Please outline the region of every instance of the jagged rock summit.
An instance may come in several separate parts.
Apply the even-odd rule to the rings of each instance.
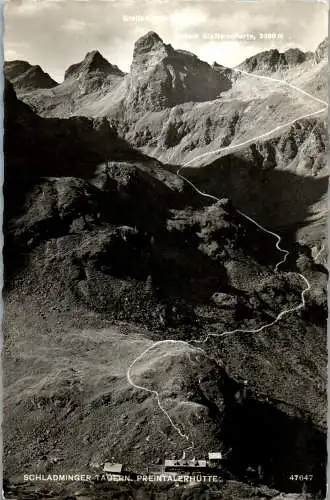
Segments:
[[[20,60],[16,60],[12,61],[8,61],[4,63],[4,76],[14,85],[16,92],[25,92],[40,89],[49,89],[58,85],[57,82],[52,79],[48,73],[45,73],[39,65],[32,65],[26,61]]]
[[[115,65],[113,65],[102,56],[99,51],[95,50],[87,53],[83,61],[72,65],[65,71],[65,80],[71,78],[76,78],[87,77],[93,73],[98,73],[104,76],[109,75],[113,75],[122,76],[125,74]]]
[[[85,57],[81,62],[71,65],[65,72],[64,85],[71,89],[71,97],[73,100],[77,98],[76,92],[84,94],[83,95],[105,90],[106,91],[121,81],[125,74],[116,65],[112,65],[109,61],[102,56],[99,51],[95,50],[87,53]]]
[[[247,59],[237,67],[248,72],[259,71],[267,71],[274,72],[280,69],[288,69],[292,67],[303,63],[312,58],[313,54],[312,52],[304,52],[297,48],[290,48],[284,52],[280,52],[276,49],[273,49],[261,52]]]
[[[326,37],[318,46],[314,52],[304,52],[297,48],[290,48],[284,52],[280,52],[276,49],[272,49],[261,52],[243,61],[238,67],[249,72],[258,71],[267,71],[274,72],[280,69],[289,69],[310,60],[317,64],[327,57],[328,49],[328,37]]]
[[[134,44],[133,59],[131,66],[132,73],[139,72],[144,69],[148,70],[147,69],[154,65],[158,63],[165,57],[167,57],[173,54],[174,50],[170,45],[166,45],[156,32],[150,31],[138,39]]]
[[[165,44],[157,33],[150,31],[138,39],[135,43],[131,68],[131,77],[130,90],[126,99],[126,108],[142,112],[153,110],[155,111],[187,102],[201,102],[215,99],[224,91],[231,87],[231,80],[220,72],[213,68],[207,63],[200,60],[196,55],[184,50],[176,50],[169,44]]]

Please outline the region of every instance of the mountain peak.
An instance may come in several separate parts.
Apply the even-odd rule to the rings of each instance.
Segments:
[[[216,99],[224,90],[228,90],[232,85],[227,75],[215,70],[207,63],[202,61],[194,54],[186,50],[174,49],[170,44],[166,44],[155,32],[150,31],[137,40],[134,47],[133,60],[131,67],[130,89],[126,99],[126,107],[135,113],[138,111],[143,112],[151,110],[155,111],[187,102],[202,102]]]
[[[173,50],[171,46],[165,44],[158,34],[152,31],[149,31],[135,42],[133,56],[133,61],[130,69],[134,72],[136,70],[144,70],[158,63],[162,59],[170,54]]]
[[[117,66],[113,65],[107,60],[102,56],[98,50],[94,50],[87,53],[84,59],[80,62],[72,65],[66,70],[65,75],[65,79],[72,78],[78,78],[82,76],[86,77],[91,73],[102,73],[106,75],[111,74],[115,74],[121,76],[124,74]]]
[[[89,52],[87,52],[87,53],[84,60],[86,61],[93,62],[93,61],[97,62],[101,62],[106,61],[103,57],[98,50],[93,50]]]
[[[150,49],[156,45],[164,45],[163,41],[157,33],[153,31],[149,31],[144,35],[139,38],[135,43],[135,47],[141,48],[139,47],[141,47]]]
[[[32,65],[26,61],[18,60],[6,61],[4,64],[4,73],[6,77],[13,85],[16,92],[22,92],[40,89],[52,88],[58,85],[50,76],[47,72],[46,74],[39,65]]]

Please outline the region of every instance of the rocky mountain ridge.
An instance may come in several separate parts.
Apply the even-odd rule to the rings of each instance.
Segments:
[[[316,53],[319,54],[320,52],[318,47],[315,54],[312,52],[304,52],[296,48],[291,48],[283,52],[280,52],[276,49],[267,50],[251,57],[245,60],[242,64],[238,65],[238,68],[248,72],[261,71],[274,72],[283,69],[285,70],[297,65],[301,64],[316,57]]]
[[[174,49],[162,41],[159,36],[152,32],[140,38],[135,44],[131,74],[125,75],[106,61],[95,51],[86,56],[84,62],[72,66],[67,75],[72,72],[72,78],[68,78],[54,90],[28,93],[21,98],[43,116],[59,116],[84,115],[92,117],[106,117],[121,137],[147,154],[163,161],[180,164],[200,156],[206,160],[194,162],[194,166],[210,163],[212,159],[210,152],[243,142],[302,115],[301,110],[312,113],[320,108],[321,104],[289,87],[281,86],[270,81],[250,77],[215,64],[211,67],[192,54]],[[250,72],[257,71],[258,65],[277,79],[278,61],[285,61],[283,69],[288,72],[287,79],[293,84],[317,97],[326,99],[325,50],[327,43],[326,39],[317,49],[313,57],[298,50],[291,49],[281,54],[277,51],[267,51],[247,60],[244,64],[251,66]],[[323,168],[312,171],[305,170],[307,175],[323,175]],[[274,137],[281,137],[282,131],[275,132]],[[94,63],[99,69],[88,70]],[[253,129],[258,120],[258,133]],[[265,98],[268,104],[264,106]]]
[[[129,75],[125,78],[125,74],[117,66],[110,63],[96,50],[87,53],[84,60],[69,67],[65,73],[65,80],[72,78],[79,80],[82,86],[84,79],[92,79],[97,76],[93,85],[86,89],[90,96],[92,102],[94,93],[102,87],[107,87],[106,82],[110,75],[117,78],[117,83],[121,80],[121,90],[117,92],[116,87],[107,89],[107,94],[114,92],[118,98],[122,93],[129,94],[126,104],[129,108],[134,102],[138,106],[137,111],[155,111],[187,102],[202,102],[216,99],[224,92],[232,87],[233,81],[240,77],[237,73],[216,63],[211,66],[199,59],[196,55],[184,50],[175,49],[169,44],[165,44],[161,38],[154,32],[148,32],[137,40],[134,46],[133,57]],[[236,68],[251,72],[258,71],[275,72],[281,69],[286,70],[291,69],[304,63],[319,64],[327,56],[328,39],[325,39],[317,48],[315,52],[304,52],[298,49],[291,48],[282,53],[275,49],[259,53],[243,62]],[[5,64],[6,77],[15,85],[15,78],[22,77],[25,70],[22,64],[20,69],[14,60]],[[143,105],[140,95],[143,89],[147,89],[147,102]],[[64,82],[58,86],[63,86],[64,93],[70,92]],[[110,106],[106,113],[111,113],[112,102],[107,95]],[[46,94],[39,96],[43,100],[48,99]],[[23,97],[28,100],[28,96]]]
[[[106,61],[97,51],[90,52],[82,62],[68,69],[64,83],[50,90],[30,92],[21,98],[43,117],[81,115],[107,119],[118,135],[135,148],[163,162],[178,165],[188,162],[189,167],[208,167],[219,157],[233,155],[243,158],[253,158],[255,170],[289,171],[296,175],[311,178],[310,185],[322,184],[327,176],[325,157],[327,142],[324,132],[324,115],[304,119],[282,130],[281,124],[293,122],[297,117],[317,112],[322,104],[290,87],[236,72],[215,63],[212,67],[186,51],[176,50],[170,45],[164,43],[156,33],[150,32],[136,41],[130,73],[126,75]],[[292,48],[282,53],[275,50],[262,52],[238,66],[253,73],[263,71],[275,78],[283,79],[283,70],[287,81],[316,97],[326,99],[327,80],[326,73],[326,50],[328,43],[326,38],[312,55]],[[307,243],[318,245],[323,238],[324,222],[319,226],[319,217],[324,219],[325,203],[317,198],[319,190],[313,188],[311,195],[306,195],[306,200],[312,199],[312,206],[306,207],[316,224],[313,239]],[[284,226],[276,211],[264,222],[274,228]],[[299,199],[296,212],[306,213],[303,194]],[[288,220],[289,225],[304,225],[305,221],[294,216]],[[270,186],[274,203],[278,205],[277,188]],[[235,203],[243,209],[251,209],[239,198]],[[274,133],[268,137],[261,138],[274,128]],[[255,215],[266,213],[262,207]],[[255,142],[253,137],[262,137]],[[306,139],[309,130],[312,134]],[[251,143],[243,146],[251,139]]]
[[[44,72],[39,65],[32,65],[25,61],[15,60],[17,61],[9,61],[4,63],[4,72],[5,76],[14,86],[17,93],[23,94],[26,92],[30,92],[39,89],[50,89],[55,87],[59,84],[53,80],[48,73]]]

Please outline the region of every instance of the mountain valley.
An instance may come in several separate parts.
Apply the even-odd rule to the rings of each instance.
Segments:
[[[112,456],[138,472],[193,445],[193,456],[204,456],[214,448],[228,454],[229,481],[222,487],[223,498],[280,498],[280,492],[297,493],[289,475],[299,472],[314,475],[308,491],[313,495],[325,489],[327,356],[326,349],[327,294],[326,203],[328,184],[326,165],[327,138],[326,105],[295,90],[295,86],[323,101],[326,97],[326,41],[310,54],[297,50],[263,52],[234,68],[206,64],[193,54],[166,45],[157,34],[151,31],[136,41],[130,73],[124,73],[95,50],[66,70],[64,82],[58,84],[39,68],[20,61],[6,62],[5,112],[4,255],[5,266],[4,427],[4,469],[10,485],[9,495],[14,495],[18,484],[29,496],[28,485],[20,486],[21,471],[60,473],[65,470],[93,471]],[[221,498],[199,488],[159,491],[157,498]],[[246,469],[261,466],[264,471],[259,492],[247,484]],[[145,484],[128,498],[155,498]],[[126,370],[139,358],[132,371],[135,383],[151,390],[138,390],[129,383]],[[86,488],[81,497],[70,490],[71,498],[96,498],[95,490]],[[157,403],[156,393],[176,425],[168,419]],[[294,87],[277,84],[267,78],[284,80]],[[66,498],[54,490],[53,498]],[[283,238],[279,245],[275,232]]]

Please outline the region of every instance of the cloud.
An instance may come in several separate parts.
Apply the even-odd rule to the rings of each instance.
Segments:
[[[5,59],[6,61],[15,60],[19,59],[20,55],[20,52],[19,52],[14,49],[13,49],[10,48],[5,51]]]
[[[200,8],[195,8],[190,7],[181,9],[169,15],[169,23],[173,25],[176,29],[183,30],[189,28],[193,28],[202,25],[206,23],[208,18],[207,13],[204,9]]]
[[[266,48],[255,43],[244,43],[237,41],[210,41],[202,44],[199,51],[201,59],[206,61],[210,64],[216,62],[228,67],[233,67],[241,63],[245,59],[258,53]]]
[[[4,52],[5,60],[14,60],[21,59],[22,57],[22,53],[27,50],[29,49],[29,45],[25,42],[11,42],[7,43],[4,43]]]
[[[42,11],[56,8],[58,4],[62,2],[62,0],[42,0],[44,1],[36,0],[23,0],[16,2],[11,0],[7,2],[5,6],[5,10],[8,10],[11,15],[25,16],[30,17],[28,16],[33,16],[42,12]]]
[[[65,31],[81,31],[87,28],[89,24],[86,21],[77,19],[69,19],[65,21],[65,23],[59,28]]]

